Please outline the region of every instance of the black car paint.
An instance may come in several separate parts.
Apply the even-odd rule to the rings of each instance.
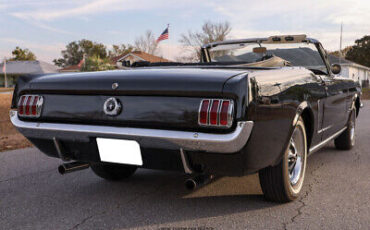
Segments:
[[[95,73],[84,73],[38,76],[19,84],[14,97],[27,93],[34,93],[45,95],[46,101],[49,97],[55,106],[46,107],[40,119],[47,121],[80,122],[100,122],[111,125],[124,125],[160,128],[201,130],[196,121],[200,98],[229,98],[236,101],[235,121],[253,120],[254,126],[250,139],[243,149],[233,154],[221,154],[201,152],[187,152],[191,166],[197,171],[225,175],[243,175],[255,172],[265,167],[279,163],[284,152],[294,127],[294,120],[297,115],[304,116],[309,139],[309,147],[316,145],[344,126],[354,99],[359,99],[360,87],[352,81],[331,76],[319,76],[305,70],[302,74],[285,79],[278,75],[279,71],[289,71],[295,68],[277,68],[264,71],[270,75],[267,81],[265,76],[258,76],[262,71],[258,70],[229,69],[225,70],[198,67],[188,68],[175,67],[171,68],[162,68],[161,67],[126,71],[115,71]],[[61,141],[72,159],[87,161],[99,161],[95,139],[82,140],[77,137],[67,137]],[[176,167],[169,167],[166,159],[171,159],[175,162],[179,157],[179,151],[165,150],[142,149],[143,158],[152,160],[144,160],[143,167],[182,170],[178,163],[173,163]],[[112,118],[104,117],[100,109],[104,100],[112,95],[120,97],[122,101],[131,100],[127,108],[136,109],[143,113],[128,112],[126,124],[123,117]],[[49,156],[59,157],[51,140],[29,138],[33,143]],[[118,90],[112,90],[111,86],[116,81],[119,85]],[[154,102],[146,104],[144,109],[139,107],[146,100]],[[157,152],[158,160],[153,160],[153,152]],[[182,111],[170,112],[176,107]],[[63,108],[61,101],[67,101]],[[207,132],[217,132],[211,129]],[[145,123],[148,118],[151,122]],[[172,157],[168,158],[169,152]]]
[[[187,68],[148,68],[146,69],[141,69],[118,71],[95,72],[64,74],[56,74],[37,77],[30,81],[28,89],[33,92],[52,92],[58,94],[62,94],[109,95],[143,95],[147,96],[151,95],[164,96],[201,96],[205,97],[210,96],[221,96],[224,83],[230,78],[246,71],[235,69],[231,70],[217,69]],[[118,88],[114,90],[112,88],[112,83],[118,83]]]

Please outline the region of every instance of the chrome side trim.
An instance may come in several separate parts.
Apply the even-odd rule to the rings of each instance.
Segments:
[[[28,137],[33,137],[50,139],[53,137],[57,138],[61,136],[65,136],[78,135],[79,138],[90,137],[109,137],[136,140],[143,146],[148,145],[148,147],[161,147],[166,148],[170,143],[173,149],[181,149],[188,151],[202,151],[218,153],[234,153],[240,151],[246,144],[250,136],[254,123],[253,121],[240,121],[233,132],[224,134],[183,131],[153,129],[122,127],[107,126],[74,124],[54,123],[31,121],[23,121],[19,119],[16,111],[12,110],[10,113],[10,119],[14,126],[23,134]],[[148,144],[149,140],[152,143]]]
[[[324,146],[329,142],[338,136],[344,131],[348,128],[346,127],[343,128],[329,137],[325,140],[314,146],[310,148],[309,154],[311,154],[317,151]]]
[[[332,126],[331,124],[330,126],[328,126],[319,130],[318,129],[318,134],[319,134],[330,129]]]

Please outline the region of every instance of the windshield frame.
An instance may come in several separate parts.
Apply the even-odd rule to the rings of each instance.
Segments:
[[[247,43],[259,43],[263,44],[263,42],[269,42],[274,41],[274,38],[281,38],[292,37],[294,36],[287,35],[285,36],[274,36],[262,38],[237,39],[210,43],[206,44],[201,47],[201,52],[202,56],[201,61],[204,62],[208,63],[212,63],[210,52],[211,49],[220,45],[229,45]],[[292,43],[309,43],[313,44],[316,48],[327,70],[327,74],[326,72],[325,75],[330,76],[332,76],[332,74],[329,61],[328,60],[326,51],[324,49],[319,41],[313,38],[308,38],[304,35],[297,35],[303,38],[305,38],[300,41],[294,42],[289,42]],[[280,44],[285,43],[282,38],[281,40],[283,41],[278,42],[274,42],[274,44]]]

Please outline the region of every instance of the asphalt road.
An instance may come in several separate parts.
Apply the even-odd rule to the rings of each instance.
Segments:
[[[262,196],[257,175],[246,176],[239,178],[222,178],[192,193],[187,192],[183,185],[186,176],[178,173],[147,170],[140,170],[128,181],[115,183],[105,181],[95,176],[89,169],[62,176],[57,173],[58,160],[46,157],[34,148],[5,152],[0,152],[0,229],[120,229],[129,228],[152,229],[193,229],[198,227],[218,229],[370,229],[370,101],[366,101],[358,120],[356,147],[350,151],[337,151],[332,143],[309,158],[307,174],[303,194],[299,200],[286,204],[278,204],[265,201]]]

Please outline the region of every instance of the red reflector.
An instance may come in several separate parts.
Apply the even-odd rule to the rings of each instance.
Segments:
[[[25,113],[26,115],[30,115],[30,105],[32,97],[33,96],[27,96],[26,108],[25,111],[26,109]]]
[[[218,100],[213,100],[213,101],[210,112],[210,124],[212,125],[216,125],[218,124],[217,120],[218,116],[218,109],[220,101]]]
[[[35,96],[33,102],[32,101],[31,114],[34,116],[36,116],[37,112],[36,114],[37,111],[36,110],[37,105],[36,107],[39,97],[37,96]]]
[[[19,114],[22,115],[24,114],[24,107],[23,106],[25,98],[26,97],[22,96],[19,102],[18,107]]]
[[[210,101],[208,100],[203,100],[202,103],[199,116],[199,123],[202,124],[207,124],[208,110],[209,105]]]
[[[223,101],[222,104],[220,115],[220,125],[226,126],[227,124],[228,126],[228,112],[230,104],[230,101]]]

